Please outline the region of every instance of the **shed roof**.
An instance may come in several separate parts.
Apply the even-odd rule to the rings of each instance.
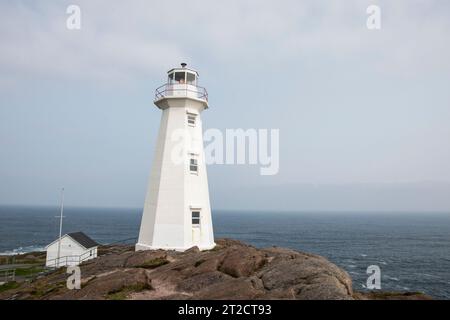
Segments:
[[[86,249],[89,249],[98,246],[98,243],[82,232],[72,232],[74,233],[69,233],[63,236],[62,238],[68,236],[78,243]],[[45,247],[47,248],[51,245],[59,240],[59,238],[54,241]]]
[[[68,233],[67,235],[80,244],[87,249],[98,246],[98,243],[93,240],[86,235],[82,232],[78,231],[80,232],[76,232]]]

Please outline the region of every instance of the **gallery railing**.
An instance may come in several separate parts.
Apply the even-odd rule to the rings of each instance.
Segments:
[[[208,101],[208,94],[206,89],[202,87],[189,84],[171,84],[167,83],[155,89],[155,101],[163,98],[170,97],[190,97],[202,100]]]

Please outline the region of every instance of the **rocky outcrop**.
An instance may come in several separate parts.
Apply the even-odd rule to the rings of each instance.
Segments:
[[[63,267],[31,282],[0,293],[0,299],[307,299],[327,299],[342,300],[371,298],[362,294],[354,294],[352,290],[352,282],[347,273],[324,258],[319,256],[287,249],[274,247],[265,249],[258,249],[235,240],[223,239],[217,241],[217,246],[212,250],[200,252],[196,247],[184,252],[167,251],[159,250],[134,252],[133,248],[125,246],[101,247],[99,258],[85,262],[81,266],[82,281],[80,290],[67,290],[66,285],[67,275]]]
[[[195,247],[185,252],[165,251],[161,250],[134,252],[133,248],[117,246],[102,249],[98,258],[81,264],[82,286],[81,290],[68,290],[65,285],[67,277],[63,268],[40,278],[30,283],[0,294],[0,298],[29,299],[272,299],[352,299],[353,295],[350,278],[345,272],[321,257],[313,255],[280,248],[258,249],[237,241],[224,239],[217,241],[218,245],[213,250],[201,252]]]

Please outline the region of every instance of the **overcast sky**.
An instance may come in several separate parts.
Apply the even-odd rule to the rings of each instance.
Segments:
[[[450,2],[437,0],[367,1],[363,0],[257,1],[99,1],[12,1],[0,0],[0,204],[58,205],[60,186],[65,186],[68,206],[101,206],[142,207],[160,120],[160,111],[153,104],[154,89],[164,83],[167,70],[184,62],[200,71],[200,83],[209,90],[210,107],[203,115],[204,128],[274,128],[280,130],[280,172],[274,176],[260,176],[258,166],[210,165],[208,169],[212,209],[285,210],[402,210],[426,211],[450,210]],[[366,8],[377,3],[382,9],[382,30],[368,30]],[[72,3],[81,7],[81,30],[68,30],[66,9]]]

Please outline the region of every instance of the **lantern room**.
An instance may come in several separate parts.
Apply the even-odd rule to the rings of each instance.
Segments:
[[[174,68],[168,71],[168,79],[167,83],[170,85],[177,84],[186,84],[194,86],[198,86],[197,85],[198,74],[197,71],[187,68],[186,67],[186,63],[182,63],[180,68]]]
[[[155,98],[155,102],[168,98],[189,98],[203,101],[207,107],[208,95],[206,89],[202,87],[198,86],[198,72],[192,69],[188,68],[186,63],[181,63],[181,67],[170,69],[167,74],[167,82],[163,85],[156,89]]]

